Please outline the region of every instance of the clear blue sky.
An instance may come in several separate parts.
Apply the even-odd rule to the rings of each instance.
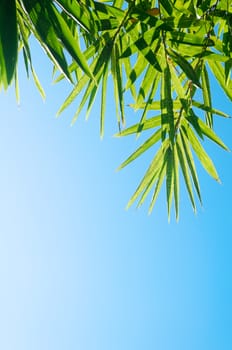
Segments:
[[[138,183],[148,159],[141,160],[119,173],[114,170],[136,146],[136,139],[121,140],[113,138],[114,124],[108,119],[105,139],[100,141],[97,109],[93,110],[89,122],[84,121],[83,115],[71,129],[70,124],[74,106],[57,121],[54,116],[69,89],[69,85],[50,86],[51,69],[39,49],[35,64],[48,96],[44,104],[31,80],[27,82],[24,73],[20,73],[21,102],[17,107],[13,87],[6,93],[0,92],[1,113],[0,124],[0,267],[0,349],[7,350],[170,350],[230,350],[232,346],[232,282],[231,278],[232,258],[231,200],[232,192],[232,169],[231,154],[210,146],[209,150],[215,161],[222,180],[222,186],[217,184],[201,170],[200,175],[204,206],[195,217],[184,190],[181,199],[181,216],[178,224],[172,219],[168,225],[164,196],[160,200],[152,215],[147,216],[147,207],[125,211],[127,201]],[[216,123],[217,131],[231,149],[231,120],[220,119]],[[230,112],[232,106],[215,91],[216,105]],[[114,118],[110,104],[108,110],[109,118]]]

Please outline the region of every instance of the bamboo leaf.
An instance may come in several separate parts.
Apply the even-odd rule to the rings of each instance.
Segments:
[[[84,55],[81,50],[77,41],[73,36],[67,24],[55,7],[47,5],[48,13],[50,19],[57,35],[57,36],[61,41],[68,52],[81,68],[85,74],[87,74],[90,78],[94,79],[94,77],[89,67]]]
[[[188,165],[184,149],[179,135],[178,134],[177,142],[176,140],[177,152],[179,160],[180,167],[181,167],[185,182],[186,187],[194,212],[196,211],[196,207],[193,193],[191,180],[189,174],[188,169]]]
[[[206,136],[221,147],[226,150],[229,151],[228,147],[224,144],[224,143],[216,134],[212,129],[199,118],[195,115],[192,115],[190,119],[189,115],[187,119],[190,121],[191,124],[199,125],[198,126],[201,135],[203,134]],[[193,124],[193,118],[195,121]]]
[[[69,0],[55,0],[56,3],[72,18],[79,24],[81,28],[88,32],[92,32],[93,27],[93,23],[90,19],[88,8],[85,6],[83,6],[83,3],[75,1]]]
[[[120,131],[120,132],[114,135],[114,136],[119,137],[127,136],[132,134],[136,134],[138,131],[142,130],[146,130],[157,127],[161,125],[161,116],[155,116],[155,117],[147,119],[142,123],[141,124],[139,123],[132,125],[132,126]]]
[[[167,32],[167,36],[168,40],[170,40],[171,43],[187,45],[199,47],[198,46],[202,47],[206,45],[205,37],[194,34],[174,31],[170,32]],[[211,38],[210,40],[207,40],[207,46],[214,46],[214,42]]]
[[[174,164],[173,168],[174,182],[173,180],[174,186],[174,197],[175,207],[176,219],[178,222],[179,218],[179,159],[178,157],[176,143],[175,144],[173,150],[173,158]]]
[[[103,70],[102,85],[101,102],[100,122],[100,134],[101,138],[103,137],[104,133],[105,115],[106,103],[107,89],[108,71],[108,66],[106,63]]]
[[[67,62],[63,50],[57,37],[57,33],[55,31],[53,24],[50,19],[47,8],[37,1],[23,0],[24,7],[27,11],[26,13],[31,22],[31,29],[34,33],[36,37],[39,37],[39,42],[45,50],[54,63],[63,73],[68,80],[72,83],[72,78],[69,72]]]
[[[89,79],[90,78],[86,75],[83,75],[81,79],[80,79],[78,83],[71,92],[64,102],[61,106],[57,113],[57,117],[73,102],[78,95],[84,88],[87,83],[88,83]]]
[[[138,148],[135,152],[122,163],[118,169],[119,170],[123,168],[133,161],[134,160],[151,147],[161,139],[161,129],[158,129],[155,133]]]
[[[190,63],[181,55],[177,52],[172,49],[168,51],[170,52],[169,53],[172,58],[178,65],[183,71],[189,80],[191,80],[193,84],[195,84],[197,87],[201,88],[201,85],[198,78],[197,74],[194,70]]]
[[[225,118],[230,118],[232,117],[228,114],[224,112],[214,108],[210,108],[209,106],[205,106],[205,105],[198,102],[194,100],[192,100],[192,104],[193,106],[198,108],[204,111],[211,112],[209,113],[216,114]]]
[[[191,149],[189,145],[189,141],[186,136],[185,133],[180,130],[180,135],[183,148],[183,150],[184,150],[187,162],[191,175],[200,203],[202,204],[202,201],[200,187],[197,173],[195,165],[194,160]]]
[[[192,147],[200,161],[202,165],[209,174],[211,176],[217,181],[220,182],[220,180],[214,165],[212,161],[202,146],[197,138],[189,126],[185,130],[187,138],[188,137]]]
[[[166,162],[163,162],[159,173],[157,177],[156,187],[155,188],[152,198],[149,208],[149,214],[151,213],[153,209],[156,202],[156,201],[161,189],[165,176],[166,164]]]
[[[170,141],[172,145],[174,143],[175,133],[174,119],[173,104],[172,94],[171,77],[169,66],[167,65],[164,69],[162,76],[161,83],[161,107],[162,129],[162,141],[165,139],[166,135],[166,124],[168,123],[169,128],[168,129]]]
[[[164,157],[167,147],[167,141],[162,144],[162,145],[157,152],[150,165],[139,185],[128,203],[127,207],[128,209],[141,194],[144,190],[140,203],[138,204],[141,205],[143,200],[144,200],[148,193],[148,192],[153,184],[153,179],[154,181],[156,180],[161,168],[163,163],[164,163]]]
[[[202,89],[203,93],[204,105],[209,107],[211,109],[212,107],[211,96],[209,79],[207,70],[206,69],[205,64],[203,67],[201,76],[202,80]],[[213,116],[211,112],[210,111],[206,111],[206,121],[208,125],[212,128],[213,126]]]
[[[173,10],[173,5],[170,0],[160,0],[160,2],[164,9],[167,11],[168,15],[171,15]]]
[[[43,88],[41,84],[35,71],[31,65],[31,67],[32,75],[36,86],[42,98],[45,99],[46,96]]]
[[[208,63],[212,71],[212,72],[218,81],[225,93],[229,98],[231,101],[232,99],[232,84],[230,81],[230,85],[226,84],[226,79],[224,71],[222,65],[218,62],[209,60]]]
[[[149,104],[149,110],[153,110],[160,111],[161,109],[161,102],[163,101],[158,100],[157,101],[153,101],[153,102]],[[147,103],[143,103],[145,102],[141,103],[129,104],[129,106],[136,110],[139,109],[144,109],[146,104]],[[173,105],[173,111],[178,111],[181,107],[182,105],[180,101],[178,100],[174,100],[172,101]]]
[[[172,201],[174,186],[174,167],[173,152],[170,146],[167,150],[166,159],[167,164],[166,169],[166,196],[167,200],[168,216],[168,220],[170,220],[170,214]]]
[[[18,40],[17,33],[16,10],[16,5],[15,0],[1,0],[0,5],[0,88],[2,83],[5,89],[9,86],[14,76],[17,60],[17,56]]]

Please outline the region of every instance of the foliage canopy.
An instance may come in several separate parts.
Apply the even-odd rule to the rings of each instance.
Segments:
[[[215,166],[203,146],[204,140],[209,139],[227,151],[227,147],[214,131],[214,116],[229,117],[226,113],[215,108],[211,96],[211,84],[210,73],[214,76],[227,97],[232,100],[231,68],[232,64],[232,6],[230,0],[115,0],[111,1],[75,0],[2,0],[0,4],[0,85],[6,89],[14,79],[17,87],[17,60],[19,52],[23,54],[27,75],[31,71],[39,91],[44,95],[43,90],[35,73],[31,57],[29,37],[33,35],[41,45],[54,66],[54,70],[60,72],[57,82],[65,78],[69,80],[73,87],[71,92],[62,105],[58,114],[63,111],[82,93],[81,102],[73,118],[74,123],[85,105],[89,114],[99,89],[101,98],[99,114],[100,118],[100,135],[104,134],[104,127],[107,96],[107,86],[110,75],[113,83],[117,122],[119,128],[118,137],[134,134],[138,137],[144,130],[150,130],[150,137],[122,163],[120,169],[126,166],[153,146],[155,153],[153,158],[134,194],[130,200],[128,206],[137,201],[139,207],[151,191],[150,211],[152,210],[163,184],[166,186],[166,198],[169,217],[173,201],[177,220],[179,215],[179,195],[180,173],[182,173],[192,207],[196,211],[196,197],[201,201],[201,192],[195,163],[197,158],[205,169],[216,181],[220,181]],[[141,112],[139,119],[132,125],[126,128],[125,95],[130,97],[130,107]]]

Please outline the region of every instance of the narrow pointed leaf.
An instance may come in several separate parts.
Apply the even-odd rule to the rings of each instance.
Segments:
[[[17,60],[18,39],[17,34],[16,9],[16,5],[15,0],[1,0],[0,5],[0,88],[2,82],[5,89],[9,86],[14,76]]]
[[[212,72],[215,76],[225,93],[229,98],[231,101],[232,99],[232,82],[230,82],[229,86],[227,83],[226,85],[226,80],[225,73],[222,66],[219,62],[209,60],[208,63],[212,71]]]
[[[179,160],[177,152],[176,144],[175,143],[173,150],[173,159],[174,163],[173,167],[174,183],[174,199],[175,207],[176,219],[178,222],[179,218]]]
[[[197,75],[190,63],[181,55],[176,52],[177,51],[171,50],[170,49],[169,53],[172,58],[178,65],[183,71],[189,80],[191,80],[193,84],[194,84],[200,88],[201,88],[201,85]]]
[[[141,200],[142,201],[148,193],[147,189],[148,190],[150,189],[150,185],[153,179],[157,180],[156,179],[164,162],[165,154],[167,147],[167,141],[162,144],[162,145],[157,152],[150,165],[139,185],[128,203],[127,207],[128,209],[141,194],[143,191],[144,193]]]
[[[169,221],[170,219],[170,214],[172,201],[173,193],[173,189],[174,171],[173,156],[173,152],[170,146],[167,150],[166,161],[167,161],[166,172],[166,196],[167,200],[168,216]]]
[[[191,123],[193,118],[195,119],[195,124],[197,124],[201,132],[201,134],[203,134],[206,136],[221,147],[226,150],[229,151],[228,147],[224,144],[224,143],[216,134],[211,127],[210,127],[199,118],[195,115],[191,117],[191,120],[188,116],[188,119]]]
[[[70,82],[72,82],[71,76],[69,72],[67,62],[60,42],[57,37],[57,33],[55,31],[53,24],[50,19],[47,8],[37,1],[24,0],[23,2],[29,19],[30,19],[32,27],[30,28],[33,30],[36,37],[39,37],[39,42],[52,60],[59,68]]]
[[[77,41],[73,36],[67,24],[55,7],[49,6],[48,7],[48,13],[49,17],[51,20],[56,33],[58,37],[62,42],[64,46],[75,61],[76,61],[86,75],[87,74],[90,78],[94,79],[94,77],[85,58],[85,57],[81,50]]]
[[[192,185],[188,170],[188,166],[185,154],[185,151],[182,144],[180,137],[178,137],[177,140],[176,144],[177,146],[177,150],[179,161],[180,167],[181,167],[185,182],[185,183],[189,196],[194,212],[196,211],[196,207],[195,203],[194,196],[192,188]]]
[[[204,111],[205,111],[221,116],[225,118],[230,118],[232,117],[228,114],[224,112],[214,108],[211,108],[202,104],[201,103],[194,100],[192,100],[192,104],[193,106],[198,108]]]
[[[126,136],[137,133],[140,128],[142,129],[140,130],[147,130],[153,128],[155,128],[161,125],[161,116],[155,116],[155,117],[147,119],[140,125],[140,123],[138,123],[121,131],[114,136],[119,137]]]
[[[188,137],[192,147],[200,161],[202,165],[209,174],[210,175],[217,181],[220,182],[220,180],[214,165],[211,159],[206,152],[193,132],[190,127],[187,127],[185,131],[187,136]]]
[[[135,152],[122,163],[118,169],[119,170],[123,168],[133,161],[134,160],[151,147],[161,139],[161,129],[158,129],[155,133],[138,148]]]
[[[202,89],[203,93],[204,105],[209,107],[211,109],[212,107],[211,96],[209,79],[207,70],[206,69],[205,65],[204,64],[202,71],[201,78],[202,76]],[[206,111],[206,120],[208,125],[212,128],[213,126],[213,116],[211,112],[210,111]]]
[[[155,188],[151,201],[149,208],[149,214],[151,213],[156,202],[158,196],[160,192],[162,185],[164,181],[166,168],[166,162],[164,161],[161,168],[157,178],[157,182]]]
[[[191,175],[200,203],[202,204],[202,201],[200,187],[198,177],[192,152],[189,145],[189,141],[186,136],[184,132],[180,132],[181,140],[182,144],[185,154],[188,165]]]

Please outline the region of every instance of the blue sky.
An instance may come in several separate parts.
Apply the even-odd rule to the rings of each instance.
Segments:
[[[77,350],[135,350],[139,349],[174,350],[229,350],[232,346],[232,287],[231,274],[232,260],[231,215],[232,177],[231,155],[213,146],[207,146],[219,171],[222,182],[220,186],[200,170],[200,175],[204,206],[194,216],[184,190],[181,196],[181,211],[180,222],[176,223],[173,217],[168,225],[164,195],[158,202],[152,215],[147,216],[147,208],[125,210],[126,203],[136,186],[148,161],[146,157],[120,172],[114,170],[135,148],[137,141],[133,138],[121,140],[112,137],[115,125],[108,119],[105,138],[100,141],[99,132],[98,109],[94,109],[88,122],[84,121],[83,114],[74,126],[70,127],[74,106],[59,119],[55,119],[55,115],[70,86],[64,84],[52,86],[50,82],[51,68],[39,50],[35,65],[48,96],[44,104],[31,80],[25,79],[24,72],[20,73],[21,103],[17,106],[13,88],[0,94],[1,112],[0,143],[0,276],[1,280],[0,297],[0,348],[6,350]],[[231,120],[219,119],[216,123],[216,129],[231,149]],[[222,99],[218,91],[214,91],[216,106],[230,112],[231,106],[227,99]],[[107,110],[112,119],[111,101]]]

